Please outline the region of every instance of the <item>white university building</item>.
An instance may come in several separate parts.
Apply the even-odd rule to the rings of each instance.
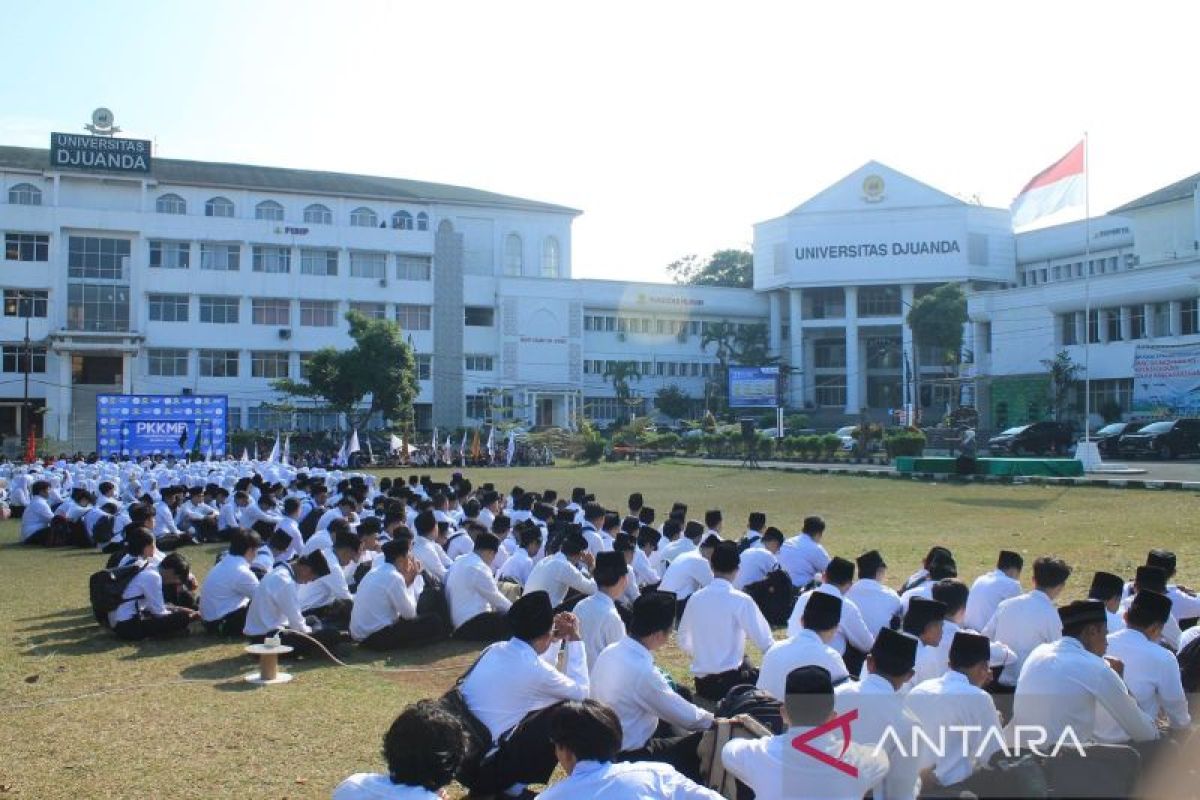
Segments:
[[[702,410],[717,355],[700,342],[712,323],[767,324],[771,351],[786,365],[785,399],[821,424],[835,425],[865,409],[878,418],[912,400],[938,416],[955,391],[979,406],[985,428],[1013,424],[1046,414],[1043,360],[1066,348],[1081,363],[1087,336],[1094,408],[1109,401],[1130,407],[1134,346],[1143,340],[1172,344],[1198,341],[1198,175],[1090,221],[1090,258],[1084,259],[1084,223],[1014,235],[1008,211],[967,203],[873,161],[784,215],[754,226],[754,288],[732,289],[572,278],[571,233],[576,209],[469,188],[392,178],[159,158],[94,154],[128,140],[69,135],[46,149],[0,146],[0,225],[6,245],[0,271],[0,433],[9,438],[22,432],[25,396],[43,413],[41,433],[86,451],[95,448],[96,394],[227,395],[231,429],[327,430],[340,422],[317,404],[305,404],[286,422],[271,410],[273,378],[301,376],[306,355],[324,346],[349,347],[345,312],[398,320],[419,358],[418,429],[449,428],[504,416],[535,426],[571,426],[580,414],[605,422],[625,414],[604,371],[612,362],[632,360],[640,366],[631,411],[651,414],[657,389],[676,384]],[[944,381],[944,369],[914,349],[905,317],[913,299],[948,280],[963,283],[970,293],[967,382]],[[910,397],[912,364],[921,370],[921,398]],[[1085,320],[1085,270],[1093,314]]]

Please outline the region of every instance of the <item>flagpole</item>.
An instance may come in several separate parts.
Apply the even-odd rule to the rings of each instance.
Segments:
[[[1085,304],[1085,327],[1084,348],[1085,400],[1084,439],[1085,451],[1089,460],[1091,459],[1090,420],[1091,407],[1090,396],[1090,354],[1091,320],[1090,281],[1092,266],[1090,255],[1090,184],[1089,161],[1089,134],[1085,129],[1084,136],[1085,241],[1084,276]],[[1099,334],[1100,319],[1097,319],[1097,334]]]

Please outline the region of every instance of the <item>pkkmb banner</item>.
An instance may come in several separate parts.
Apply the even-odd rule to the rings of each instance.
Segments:
[[[228,399],[223,395],[142,395],[102,394],[97,396],[97,452],[102,458],[111,456],[136,457],[157,454],[181,456],[194,450],[206,455],[211,451],[213,457],[224,457],[226,450]]]
[[[729,404],[730,408],[774,408],[778,406],[778,389],[779,367],[759,367],[729,366],[728,371],[728,382]]]
[[[1200,414],[1200,344],[1162,345],[1139,344],[1135,349],[1132,407],[1134,413],[1156,416],[1171,415],[1185,415],[1192,416]]]

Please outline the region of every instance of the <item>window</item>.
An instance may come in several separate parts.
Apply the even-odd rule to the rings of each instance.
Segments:
[[[1075,313],[1068,313],[1060,315],[1059,319],[1061,328],[1061,343],[1065,346],[1069,346],[1078,344],[1076,333],[1076,324]]]
[[[431,277],[431,258],[427,256],[401,255],[396,256],[397,264],[397,280],[429,281]]]
[[[70,283],[68,287],[68,329],[82,331],[123,332],[129,330],[129,287],[107,284],[90,284]]]
[[[1087,322],[1087,334],[1089,343],[1094,344],[1100,342],[1100,310],[1096,309],[1092,309],[1088,315]]]
[[[273,273],[290,273],[290,259],[291,253],[290,248],[282,246],[254,245],[252,249],[252,268],[254,272]]]
[[[416,229],[419,231],[428,231],[429,219],[427,212],[418,212],[416,219]]]
[[[901,386],[901,380],[899,376],[867,376],[867,407],[881,409],[893,408],[901,406],[903,402],[903,396]]]
[[[29,183],[21,183],[10,188],[8,192],[8,200],[9,204],[36,206],[42,205],[42,194],[41,190]]]
[[[809,301],[809,317],[815,319],[843,318],[845,314],[845,292],[840,288],[804,289],[804,298]]]
[[[350,251],[350,275],[353,277],[379,279],[386,278],[387,274],[386,267],[387,254],[380,252]]]
[[[277,431],[281,429],[290,429],[292,421],[291,415],[279,411],[275,408],[270,406],[251,406],[248,410],[248,429],[254,430]]]
[[[265,325],[288,326],[290,322],[290,301],[286,299],[252,298],[252,324]]]
[[[465,369],[468,371],[474,371],[489,372],[493,371],[494,367],[493,357],[489,355],[473,355],[469,354],[465,356]]]
[[[152,376],[169,377],[179,377],[188,375],[187,363],[189,352],[185,349],[167,348],[147,349],[148,374]]]
[[[338,251],[333,249],[312,249],[306,248],[300,250],[300,273],[305,275],[324,276],[336,276],[338,272]]]
[[[190,244],[186,242],[151,240],[149,244],[149,267],[154,268],[179,269],[187,269],[190,264]]]
[[[858,292],[858,315],[864,317],[901,316],[901,297],[900,288],[893,286],[869,286],[860,288]]]
[[[252,351],[251,355],[252,377],[259,378],[275,379],[288,377],[289,353],[278,351]]]
[[[276,221],[284,221],[284,211],[282,206],[274,201],[268,200],[258,203],[255,209],[255,218],[259,220]]]
[[[1170,307],[1169,303],[1164,302],[1154,304],[1153,335],[1157,337],[1165,337],[1173,335],[1172,332]]]
[[[542,248],[541,271],[540,276],[554,278],[559,277],[560,271],[560,253],[558,240],[553,237],[548,237],[544,240]]]
[[[1123,379],[1092,379],[1089,383],[1091,401],[1090,406],[1094,414],[1107,406],[1115,405],[1123,413],[1129,412],[1132,407],[1133,379],[1128,377]],[[1078,386],[1078,391],[1083,392],[1082,380]]]
[[[303,214],[303,220],[305,224],[324,225],[332,225],[332,213],[329,208],[321,204],[312,204],[305,208]]]
[[[239,320],[239,309],[240,301],[238,297],[215,296],[200,296],[199,301],[199,321],[203,323],[226,324],[237,324]]]
[[[295,429],[304,432],[324,432],[342,429],[339,413],[328,409],[305,409],[295,411]]]
[[[125,276],[125,267],[130,256],[131,246],[130,240],[94,237],[70,236],[68,242],[68,275],[72,278],[78,278],[104,280],[122,280]]]
[[[3,372],[10,373],[46,373],[46,359],[47,349],[43,347],[29,347],[27,355],[25,346],[19,345],[7,345],[2,348],[2,364]]]
[[[871,369],[899,369],[901,364],[901,342],[898,338],[880,337],[872,337],[866,339],[865,343],[867,367]],[[870,407],[882,407],[873,405]]]
[[[1133,340],[1145,339],[1147,334],[1146,327],[1145,306],[1140,304],[1130,307],[1130,321],[1129,338]]]
[[[240,262],[240,247],[235,244],[224,244],[200,243],[200,269],[204,270],[225,271],[238,271]]]
[[[396,321],[404,331],[422,331],[431,329],[431,307],[423,305],[398,304],[396,308]]]
[[[150,294],[148,298],[149,312],[149,320],[163,322],[188,322],[189,300],[188,294]]]
[[[392,228],[400,230],[413,230],[413,218],[411,214],[405,211],[398,211],[392,215]]]
[[[1198,301],[1195,297],[1191,299],[1183,301],[1181,305],[1181,335],[1194,335],[1200,332],[1200,315],[1198,307]]]
[[[356,227],[369,227],[373,228],[378,226],[378,218],[376,212],[369,208],[365,207],[360,207],[353,210],[350,215],[350,225]]]
[[[1104,312],[1106,323],[1107,340],[1111,342],[1121,341],[1123,340],[1120,309],[1106,309]]]
[[[204,377],[237,377],[239,373],[239,350],[217,350],[201,349],[199,353],[199,376]]]
[[[4,294],[4,316],[24,318],[47,318],[48,304],[48,290],[37,290],[5,289]]]
[[[15,233],[5,233],[5,260],[32,262],[48,262],[48,235]]]
[[[846,400],[846,379],[844,375],[815,376],[815,401],[818,406],[845,406]]]
[[[351,302],[349,305],[349,310],[363,315],[370,319],[379,320],[384,320],[387,316],[387,307],[386,303],[359,302]]]
[[[162,214],[170,214],[181,215],[186,214],[186,202],[178,195],[169,193],[158,197],[156,201],[156,212]]]
[[[308,327],[336,327],[337,315],[337,301],[309,300],[300,300],[300,325]]]
[[[506,236],[504,248],[503,261],[504,274],[510,276],[519,276],[523,274],[523,243],[521,237],[513,232]]]
[[[490,404],[488,395],[466,395],[466,404],[465,417],[472,419],[479,419],[481,420],[490,418]]]
[[[416,354],[416,360],[417,376],[418,380],[430,380],[432,376],[432,356],[429,354]]]
[[[490,307],[481,307],[467,306],[464,313],[465,319],[465,325],[471,327],[492,327],[494,324],[494,309]]]
[[[232,218],[235,214],[234,204],[227,198],[218,196],[208,200],[205,205],[205,215],[209,217]]]
[[[846,346],[844,340],[835,340],[828,339],[814,341],[814,365],[818,368],[846,368]]]

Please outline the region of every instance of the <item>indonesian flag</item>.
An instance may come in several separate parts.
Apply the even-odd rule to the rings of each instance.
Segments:
[[[1038,219],[1067,208],[1082,206],[1085,201],[1085,144],[1082,140],[1063,157],[1031,179],[1014,200],[1011,207],[1012,223],[1014,227],[1022,227]]]

